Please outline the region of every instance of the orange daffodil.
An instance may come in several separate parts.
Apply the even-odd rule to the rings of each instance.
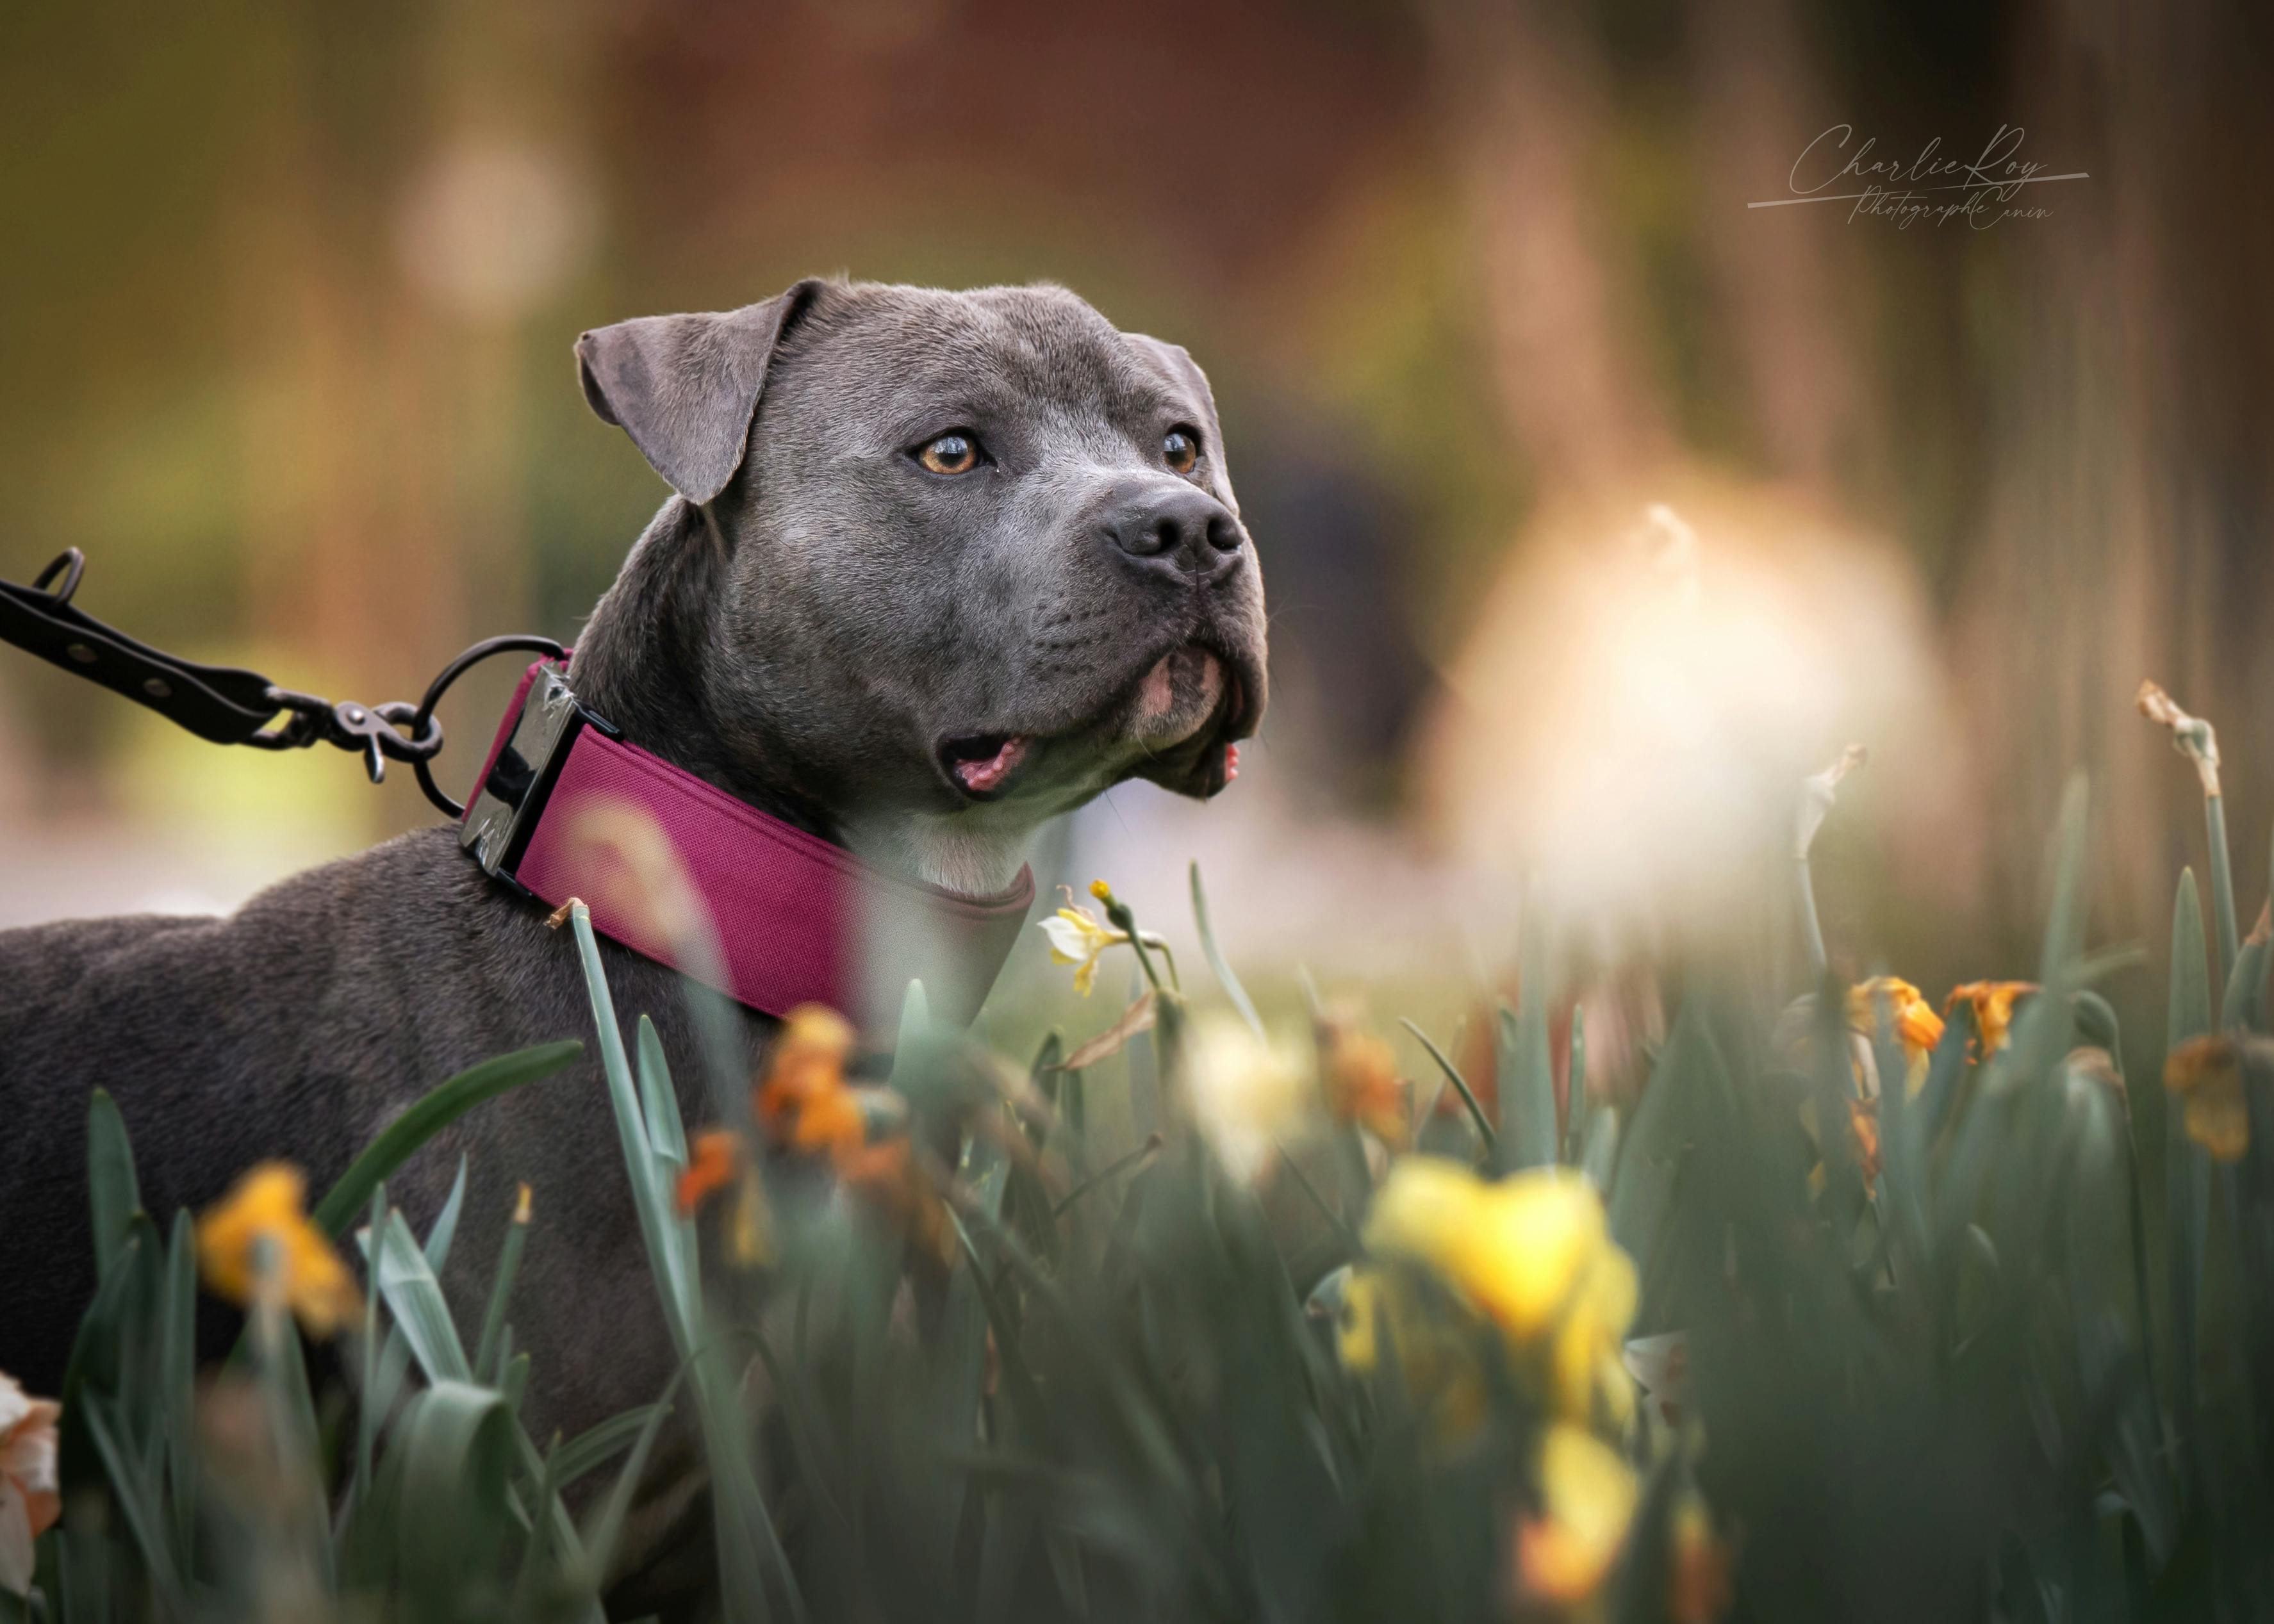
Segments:
[[[0,1591],[21,1597],[29,1590],[34,1572],[34,1542],[58,1519],[57,1425],[60,1410],[55,1401],[29,1398],[14,1378],[0,1372]]]
[[[2018,981],[1988,981],[1965,983],[1954,989],[1946,999],[1945,1011],[1954,1009],[1962,1002],[1972,1009],[1977,1034],[1977,1055],[1985,1056],[2007,1046],[2017,1001],[2039,990],[2036,983]]]
[[[1390,1044],[1363,1027],[1354,1009],[1341,1004],[1322,1011],[1316,1023],[1321,1084],[1330,1116],[1364,1128],[1391,1152],[1405,1149],[1411,1139],[1411,1113],[1407,1085],[1399,1074]]]
[[[195,1234],[200,1273],[211,1291],[243,1306],[267,1298],[291,1311],[309,1335],[324,1339],[361,1314],[363,1296],[326,1235],[305,1214],[305,1179],[297,1168],[272,1161],[249,1169],[223,1198],[198,1217]]]
[[[945,1255],[951,1236],[937,1192],[916,1160],[906,1133],[889,1131],[872,1134],[873,1124],[889,1124],[903,1107],[891,1090],[848,1086],[843,1071],[855,1043],[855,1030],[840,1015],[819,1004],[808,1004],[789,1012],[753,1094],[758,1124],[773,1143],[794,1154],[827,1158],[841,1184],[863,1195],[933,1252]],[[731,1187],[738,1192],[728,1233],[734,1260],[749,1267],[765,1255],[764,1199],[739,1132],[718,1127],[697,1134],[676,1193],[681,1214],[691,1214],[714,1195]]]
[[[1846,1013],[1850,1032],[1867,1041],[1878,1033],[1881,997],[1886,999],[1893,1028],[1908,1062],[1903,1085],[1907,1097],[1922,1087],[1929,1061],[1944,1032],[1944,1022],[1913,984],[1896,977],[1881,975],[1861,982],[1849,989]],[[1858,1054],[1858,1065],[1870,1056],[1867,1047]]]

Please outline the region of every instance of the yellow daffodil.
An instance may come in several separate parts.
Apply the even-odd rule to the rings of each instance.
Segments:
[[[1352,1011],[1335,1008],[1321,1014],[1317,1031],[1322,1083],[1329,1111],[1337,1120],[1362,1126],[1392,1152],[1405,1149],[1411,1136],[1411,1115],[1406,1086],[1399,1075],[1391,1047],[1377,1035],[1364,1029]]]
[[[1484,1371],[1480,1364],[1472,1327],[1423,1312],[1410,1276],[1380,1267],[1352,1267],[1342,1291],[1336,1322],[1338,1351],[1344,1368],[1365,1376],[1380,1369],[1385,1337],[1396,1358],[1400,1380],[1411,1402],[1432,1418],[1435,1438],[1449,1447],[1471,1438],[1484,1420],[1487,1406]]]
[[[1520,1520],[1514,1544],[1518,1595],[1525,1602],[1566,1607],[1593,1597],[1602,1584],[1626,1538],[1639,1492],[1633,1470],[1617,1452],[1582,1426],[1560,1422],[1545,1429],[1538,1462],[1538,1511]]]
[[[2239,1162],[2249,1147],[2249,1117],[2245,1074],[2248,1059],[2245,1042],[2262,1051],[2274,1051],[2274,1041],[2258,1039],[2240,1040],[2231,1034],[2194,1038],[2170,1054],[2164,1073],[2165,1087],[2183,1102],[2183,1119],[2186,1133],[2218,1162]]]
[[[1584,1177],[1567,1169],[1537,1168],[1488,1184],[1458,1164],[1432,1157],[1409,1156],[1397,1162],[1377,1195],[1362,1238],[1373,1253],[1416,1259],[1441,1274],[1502,1332],[1518,1365],[1543,1378],[1546,1401],[1556,1413],[1581,1420],[1600,1415],[1623,1426],[1632,1410],[1632,1388],[1618,1354],[1636,1305],[1637,1281],[1632,1262],[1609,1238],[1600,1199]]]
[[[57,1455],[58,1405],[53,1401],[29,1398],[14,1378],[0,1372],[0,1590],[21,1597],[30,1590],[34,1570],[34,1541],[57,1521],[60,1508]]]
[[[2039,990],[2036,982],[2009,981],[1972,981],[1954,988],[1946,999],[1946,1011],[1963,1002],[1971,1007],[1975,1019],[1978,1055],[1984,1056],[2007,1046],[2010,1040],[2010,1029],[2016,1002]]]
[[[1038,923],[1050,943],[1052,963],[1074,966],[1073,984],[1078,993],[1086,997],[1093,991],[1098,960],[1107,949],[1131,940],[1127,933],[1101,921],[1085,907],[1070,904]]]
[[[248,1170],[225,1197],[198,1217],[196,1237],[201,1275],[213,1292],[241,1304],[250,1304],[265,1291],[273,1291],[312,1337],[325,1338],[361,1313],[362,1295],[325,1234],[305,1216],[305,1177],[297,1169],[284,1162],[267,1162]]]

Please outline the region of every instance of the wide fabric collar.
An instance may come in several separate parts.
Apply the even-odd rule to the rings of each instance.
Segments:
[[[991,988],[1028,914],[1035,890],[1030,868],[998,897],[973,898],[881,870],[629,742],[568,690],[564,663],[541,659],[527,670],[501,726],[461,823],[461,844],[495,879],[551,906],[582,898],[599,932],[764,1013],[779,1017],[802,1004],[822,1003],[869,1026],[889,1022],[912,978],[922,981],[932,1016],[968,1025]]]

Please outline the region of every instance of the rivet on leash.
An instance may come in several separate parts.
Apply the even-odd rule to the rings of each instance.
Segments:
[[[547,917],[546,922],[548,929],[557,929],[568,922],[575,908],[583,906],[580,898],[572,896],[567,899]]]

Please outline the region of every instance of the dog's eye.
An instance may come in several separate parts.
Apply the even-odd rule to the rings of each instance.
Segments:
[[[924,469],[934,474],[952,476],[967,473],[978,467],[981,458],[980,449],[975,438],[962,432],[952,432],[937,437],[921,447],[917,454],[917,460]]]
[[[1179,427],[1170,430],[1163,440],[1163,456],[1171,470],[1180,474],[1189,474],[1196,465],[1200,448],[1197,434],[1185,428]]]

